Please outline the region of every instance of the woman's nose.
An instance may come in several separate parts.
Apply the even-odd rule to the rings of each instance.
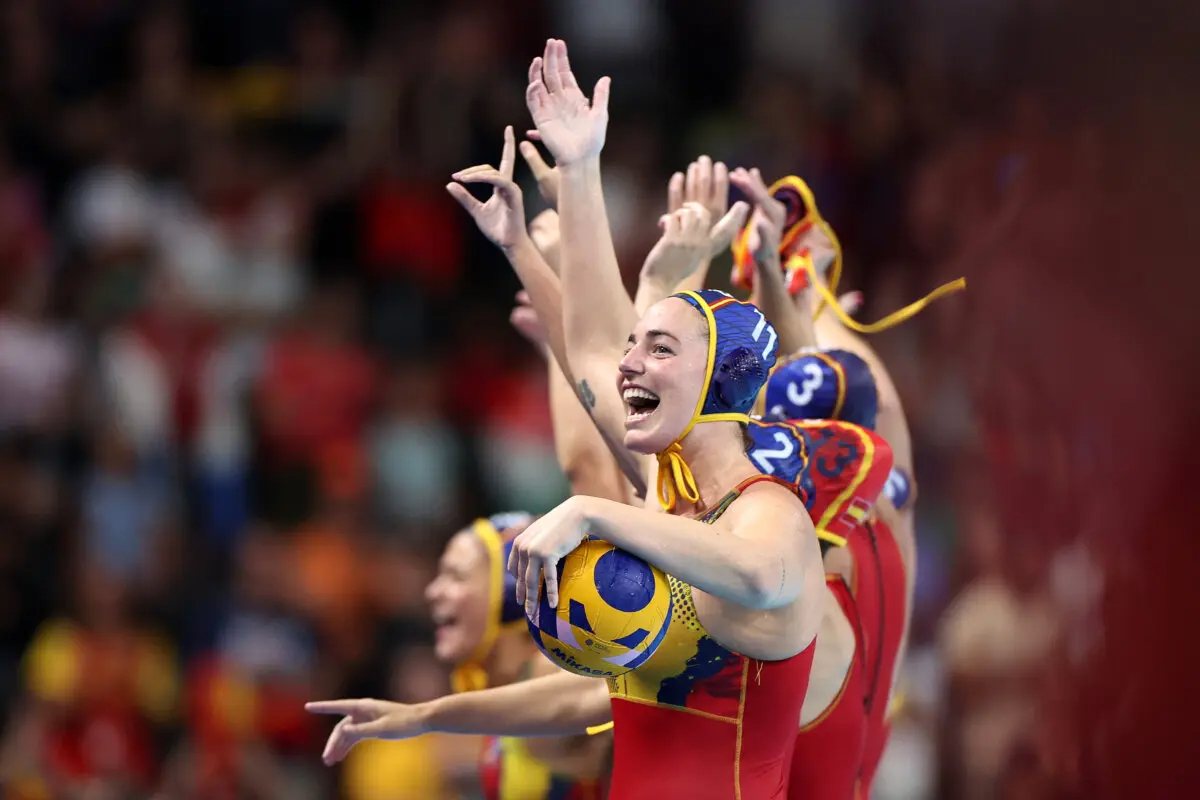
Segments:
[[[626,378],[631,378],[641,374],[644,370],[642,368],[641,357],[638,355],[636,347],[627,352],[621,361],[619,367],[622,376]]]

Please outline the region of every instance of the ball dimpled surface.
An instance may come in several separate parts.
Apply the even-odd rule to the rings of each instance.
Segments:
[[[551,661],[567,671],[591,677],[613,677],[634,670],[655,652],[670,623],[673,606],[669,584],[664,573],[637,557],[600,540],[587,540],[558,564],[559,601],[557,610],[550,608],[543,591],[533,616],[526,620],[534,640]]]

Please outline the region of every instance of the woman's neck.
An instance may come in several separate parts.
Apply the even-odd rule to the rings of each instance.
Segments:
[[[688,434],[683,443],[683,456],[691,471],[700,495],[700,502],[695,506],[695,511],[704,511],[716,504],[723,496],[747,478],[759,474],[746,454],[741,429],[736,422],[721,421],[717,422],[700,422]]]

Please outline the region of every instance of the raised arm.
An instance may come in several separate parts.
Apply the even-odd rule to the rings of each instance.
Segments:
[[[747,170],[740,168],[730,174],[730,182],[749,197],[755,206],[751,219],[752,230],[750,234],[755,277],[752,300],[775,327],[779,337],[779,353],[792,353],[805,348],[816,347],[817,341],[811,313],[801,312],[790,295],[784,282],[779,250],[787,215],[784,205],[773,197],[757,169]]]
[[[563,672],[505,686],[445,696],[426,703],[410,705],[370,699],[338,700],[307,703],[305,707],[310,713],[343,716],[329,737],[323,755],[326,765],[342,761],[357,742],[367,739],[402,740],[434,732],[502,736],[560,736],[585,733],[587,728],[611,721],[611,706],[606,684],[603,680]]]
[[[636,313],[639,318],[650,306],[674,292],[677,285],[707,260],[709,247],[709,214],[701,204],[688,202],[678,209],[660,217],[658,224],[663,234],[648,255],[641,270],[634,303]]]
[[[574,389],[550,353],[545,341],[545,330],[525,291],[521,292],[509,320],[547,358],[551,420],[557,459],[571,486],[572,493],[604,498],[623,502],[626,496],[625,482],[604,440],[575,395]]]
[[[562,236],[561,282],[563,298],[563,326],[569,369],[592,416],[609,441],[622,441],[625,407],[616,389],[616,372],[627,336],[638,319],[622,283],[609,227],[600,178],[599,156],[606,136],[609,78],[598,81],[592,102],[582,93],[567,61],[566,45],[558,40],[548,40],[543,57],[532,60],[526,99],[540,138],[554,158],[559,172],[558,206]],[[654,466],[653,458],[638,456],[644,475]]]
[[[482,233],[503,251],[528,293],[532,304],[545,324],[546,344],[573,387],[579,402],[590,408],[595,403],[595,395],[585,382],[574,383],[565,343],[559,279],[543,258],[525,228],[522,192],[512,179],[515,150],[513,133],[510,126],[505,132],[505,141],[499,169],[484,164],[453,173],[456,183],[447,184],[447,190],[471,215]],[[600,426],[601,435],[617,437],[609,444],[622,471],[634,482],[644,482],[646,471],[643,463],[621,445],[621,430]],[[492,196],[484,203],[472,196],[463,184],[483,183],[493,188]],[[612,398],[617,407],[608,413],[625,414],[618,395]]]

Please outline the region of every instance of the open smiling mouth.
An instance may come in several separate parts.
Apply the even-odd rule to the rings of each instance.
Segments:
[[[660,402],[658,396],[644,389],[638,388],[632,388],[624,390],[623,397],[627,407],[627,413],[626,422],[638,422],[647,418],[657,410]]]

